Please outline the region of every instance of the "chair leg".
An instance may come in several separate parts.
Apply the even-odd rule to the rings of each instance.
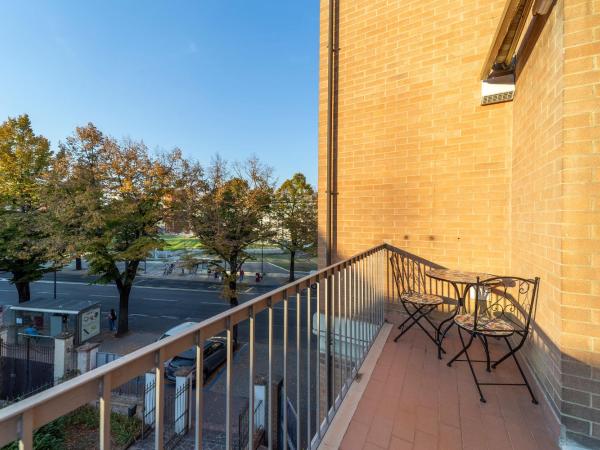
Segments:
[[[467,350],[471,345],[473,341],[473,335],[471,335],[471,337],[467,345],[465,346],[461,333],[461,328],[457,327],[459,332],[459,336],[463,345],[463,349],[452,358],[447,364],[448,367],[451,367],[452,363],[454,363],[462,354],[466,353]]]
[[[533,392],[525,374],[521,367],[519,362],[516,356],[516,350],[513,350],[513,349],[507,337],[504,337],[505,341],[507,345],[510,350],[509,355],[512,355],[513,358],[521,375],[530,394],[532,401],[532,403],[537,404],[538,404],[538,402]]]
[[[424,305],[419,307],[412,313],[411,313],[405,305],[405,309],[409,317],[402,322],[402,324],[397,328],[402,330],[400,333],[394,340],[394,342],[397,342],[399,338],[403,335],[415,325],[419,319],[422,314],[420,311],[424,308]],[[408,327],[404,328],[404,326],[409,320],[413,320]]]
[[[486,400],[482,392],[469,355],[467,350],[468,346],[464,349],[464,351],[471,372],[475,382],[478,391],[480,396],[480,400],[482,403],[486,403]],[[464,348],[465,346],[464,341],[460,327],[459,328],[459,336],[461,341],[463,345]],[[471,334],[471,338],[469,343],[469,347],[470,346],[473,340],[473,334]]]
[[[442,344],[446,334],[449,330],[454,324],[453,319],[453,317],[449,317],[451,318],[445,320],[441,322],[437,329],[438,345],[438,359],[442,359],[441,353],[443,352]],[[449,321],[451,322],[446,328],[443,333],[441,331],[444,324]]]
[[[491,365],[490,356],[487,338],[485,335],[479,335],[480,338],[482,342],[486,356],[486,368],[487,372],[491,372]]]

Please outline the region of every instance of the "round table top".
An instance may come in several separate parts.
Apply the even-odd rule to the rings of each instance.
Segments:
[[[481,272],[472,272],[449,269],[431,269],[426,272],[426,275],[432,278],[444,281],[465,284],[476,284],[479,277],[479,280],[484,280],[494,277],[490,274]]]

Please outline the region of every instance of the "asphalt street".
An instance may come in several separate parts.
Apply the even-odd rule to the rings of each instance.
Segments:
[[[129,306],[129,325],[131,332],[151,333],[157,337],[174,326],[187,321],[200,322],[228,309],[228,301],[222,297],[220,283],[196,280],[138,277],[132,290]],[[57,276],[57,298],[69,297],[100,303],[104,318],[113,307],[118,313],[118,292],[115,285],[105,285],[91,284],[94,278],[86,275],[60,272]],[[52,274],[47,274],[44,279],[31,284],[32,301],[38,298],[48,298],[53,296],[54,283]],[[6,274],[0,274],[0,304],[5,305],[17,304],[18,300],[15,286],[9,283]],[[275,289],[276,285],[241,285],[239,302],[243,303],[257,296]],[[276,342],[281,339],[283,327],[283,304],[277,304],[273,318],[274,328],[274,337]],[[267,338],[267,313],[263,312],[257,316],[256,337],[261,341]],[[292,300],[289,306],[289,334],[293,335],[295,328],[295,306]],[[247,323],[240,326],[240,340],[247,340]],[[108,329],[108,321],[103,319],[102,329]]]

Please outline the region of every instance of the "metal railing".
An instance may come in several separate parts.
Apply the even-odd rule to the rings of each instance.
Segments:
[[[165,360],[194,347],[196,358],[195,386],[203,386],[203,352],[205,340],[219,333],[225,332],[227,347],[227,358],[225,370],[225,447],[232,448],[233,412],[232,408],[233,384],[239,390],[239,367],[234,368],[234,329],[235,325],[247,327],[247,367],[243,367],[248,384],[248,410],[252,415],[248,421],[248,436],[254,436],[255,418],[254,382],[259,371],[265,370],[269,388],[274,385],[275,378],[281,377],[284,395],[295,404],[296,418],[295,448],[315,448],[323,436],[384,322],[385,305],[390,292],[388,257],[393,249],[387,245],[380,245],[212,317],[177,335],[163,339],[34,396],[0,410],[0,446],[18,439],[20,449],[32,449],[34,430],[86,403],[98,400],[100,421],[99,442],[100,449],[109,449],[111,441],[110,417],[112,390],[147,371],[155,374],[154,406],[154,436],[156,449],[163,449],[165,444]],[[266,400],[266,445],[271,449],[275,441],[275,426],[284,433],[282,448],[288,449],[288,426],[287,407],[281,411],[282,423],[274,424],[277,399],[271,399],[268,393]],[[202,448],[204,389],[197,387],[194,391],[193,422],[196,449]],[[257,334],[264,335],[261,323],[266,322],[265,358],[258,361]],[[275,330],[274,319],[276,315],[283,319]],[[238,354],[237,360],[246,356]]]

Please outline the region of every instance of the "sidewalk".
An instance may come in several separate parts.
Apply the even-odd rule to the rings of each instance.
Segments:
[[[208,274],[206,272],[190,273],[180,268],[175,268],[171,274],[167,275],[163,274],[167,263],[163,261],[148,261],[145,263],[141,263],[138,271],[137,278],[195,281],[207,283],[222,284],[221,278],[214,278],[214,273]],[[289,273],[283,269],[269,263],[269,270],[279,270],[266,273],[260,282],[255,282],[255,273],[261,269],[261,263],[249,262],[244,265],[245,276],[242,283],[249,286],[280,286],[288,282]],[[88,276],[87,265],[85,261],[82,261],[82,270],[76,270],[73,262],[61,269],[58,273],[84,277]],[[296,272],[296,279],[308,275],[304,272]]]

